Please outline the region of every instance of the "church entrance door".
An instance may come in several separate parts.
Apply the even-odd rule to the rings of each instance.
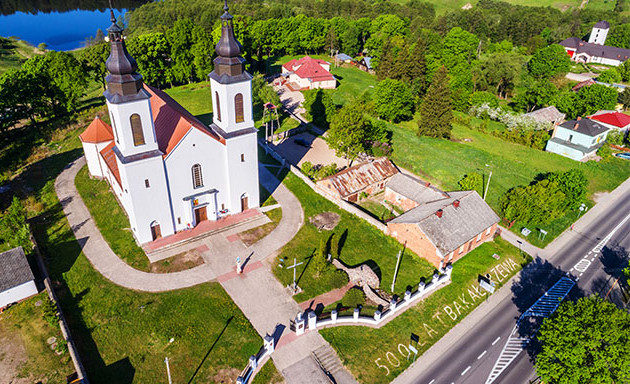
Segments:
[[[200,207],[195,209],[194,212],[195,212],[195,216],[196,224],[199,224],[200,222],[208,220],[207,215],[207,210],[205,206],[204,207]]]
[[[151,227],[152,239],[155,240],[161,238],[161,229],[159,224],[153,224]]]
[[[247,196],[243,196],[242,198],[241,196],[241,210],[244,211],[248,209],[248,198]]]

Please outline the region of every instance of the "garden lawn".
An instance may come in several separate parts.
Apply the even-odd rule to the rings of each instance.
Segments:
[[[382,204],[376,201],[372,200],[365,200],[359,203],[361,208],[377,219],[384,222],[386,220],[392,219],[392,218],[396,217],[396,214]]]
[[[0,75],[10,69],[19,69],[24,61],[37,54],[42,54],[42,51],[24,41],[13,38],[9,38],[11,46],[8,48],[0,49]]]
[[[408,309],[379,330],[368,327],[345,326],[323,329],[319,331],[328,342],[335,348],[344,364],[360,382],[373,384],[388,383],[408,367],[413,359],[407,359],[409,352],[406,346],[409,344],[409,336],[412,332],[420,336],[418,351],[419,355],[423,353],[443,336],[485,299],[487,293],[478,286],[477,279],[479,274],[490,273],[498,288],[520,269],[523,261],[518,249],[498,237],[495,241],[482,244],[453,265],[452,283],[433,293],[418,304]],[[492,269],[498,264],[507,265],[509,259],[513,260],[509,268]],[[500,260],[495,260],[492,256],[495,252],[500,256]]]
[[[131,266],[137,269],[145,271],[149,271],[150,268],[149,261],[145,253],[137,244],[129,228],[129,221],[123,209],[120,205],[111,191],[108,182],[104,180],[90,178],[87,166],[84,166],[79,172],[75,179],[75,184],[83,201],[87,207],[97,226],[114,253]]]
[[[394,272],[398,252],[402,249],[402,245],[361,219],[341,209],[315,192],[294,174],[288,173],[283,182],[299,199],[304,210],[305,223],[294,238],[282,250],[273,265],[274,274],[285,286],[293,282],[293,271],[285,267],[293,264],[293,259],[305,263],[297,267],[297,274],[302,292],[294,297],[298,303],[334,289],[328,278],[316,278],[315,273],[309,262],[319,245],[322,238],[327,239],[334,232],[336,242],[345,237],[345,241],[340,248],[340,260],[351,266],[366,262],[381,279],[380,288],[389,292]],[[407,287],[417,285],[421,278],[427,278],[433,274],[434,267],[407,249],[402,257],[394,292],[402,296]],[[323,212],[334,212],[341,215],[341,220],[333,231],[320,231],[308,221],[309,218]]]
[[[486,200],[496,212],[500,212],[498,203],[501,196],[509,189],[516,186],[529,184],[537,174],[556,171],[567,171],[574,168],[582,170],[589,180],[588,193],[589,199],[596,192],[612,190],[630,176],[630,163],[621,159],[613,158],[597,162],[592,161],[585,163],[577,162],[561,156],[505,141],[501,139],[455,123],[452,130],[453,141],[416,136],[414,122],[406,122],[397,126],[391,125],[393,132],[393,160],[400,166],[408,169],[426,180],[437,184],[445,190],[459,190],[458,181],[466,174],[472,172],[482,173],[486,182],[491,169],[492,174]],[[575,218],[578,212],[569,212],[565,218],[561,218],[547,225],[536,226],[527,240],[538,246],[544,246],[560,234]],[[537,227],[549,231],[544,241],[538,239]],[[471,118],[472,125],[479,123],[478,119]],[[518,232],[521,226],[515,225],[513,229]]]
[[[581,3],[581,0],[504,0],[508,3],[517,5],[532,6],[545,7],[549,6],[557,8],[561,10],[577,9]],[[434,5],[437,14],[441,14],[461,8],[468,3],[470,3],[474,6],[477,2],[476,0],[427,0],[427,2]],[[410,0],[394,0],[400,3],[406,3]],[[609,2],[613,2],[613,0],[608,0]]]
[[[331,68],[331,72],[338,80],[337,88],[332,93],[333,102],[338,105],[342,105],[351,100],[365,93],[371,95],[377,83],[377,77],[366,72],[362,71],[355,67],[345,67],[339,67]]]
[[[66,383],[66,377],[75,371],[67,350],[60,356],[55,354],[46,341],[53,336],[59,341],[58,345],[65,345],[59,326],[53,326],[44,320],[42,311],[43,305],[37,307],[35,303],[49,301],[46,291],[41,293],[11,307],[0,315],[0,340],[6,337],[11,343],[4,341],[0,347],[0,367],[13,359],[20,360],[22,353],[15,350],[17,345],[24,346],[25,360],[15,367],[21,377],[27,378],[29,382],[44,382],[50,384],[59,384]],[[6,356],[7,352],[13,356]],[[4,376],[0,372],[0,377]]]

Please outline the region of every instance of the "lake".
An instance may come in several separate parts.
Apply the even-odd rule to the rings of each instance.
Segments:
[[[95,36],[99,28],[105,33],[110,24],[109,10],[105,9],[105,4],[98,4],[100,9],[80,9],[78,5],[61,2],[53,3],[54,9],[37,10],[25,1],[21,9],[0,9],[0,36],[7,37],[14,36],[35,46],[45,43],[50,50],[72,50],[83,46],[87,38]],[[147,1],[135,1],[135,4],[130,4],[130,1],[125,1],[125,5],[131,6],[114,12],[118,18],[134,5],[142,4]],[[115,5],[120,2],[114,1]]]

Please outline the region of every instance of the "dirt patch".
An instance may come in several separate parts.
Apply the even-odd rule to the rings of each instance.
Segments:
[[[150,264],[150,272],[155,273],[168,273],[177,272],[190,269],[203,264],[204,262],[203,258],[200,252],[195,249],[178,254],[166,259],[155,262]]]
[[[329,231],[334,229],[338,224],[340,220],[340,215],[336,213],[332,212],[324,212],[314,216],[310,217],[309,220],[310,223],[319,229],[323,229]]]
[[[252,245],[268,235],[276,228],[282,216],[281,209],[277,208],[273,210],[268,212],[267,211],[267,215],[272,221],[259,227],[254,228],[238,233],[238,238],[248,247]]]
[[[593,194],[592,198],[595,203],[598,203],[604,200],[610,193],[608,192],[598,192]]]
[[[214,375],[210,377],[212,383],[216,383],[227,384],[231,384],[236,383],[236,379],[242,372],[235,368],[222,368]]]
[[[21,384],[33,383],[28,377],[19,377],[24,376],[21,372],[21,368],[27,360],[27,356],[25,347],[19,335],[9,331],[7,328],[0,325],[0,383]]]

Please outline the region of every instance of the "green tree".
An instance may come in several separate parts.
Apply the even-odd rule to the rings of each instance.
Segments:
[[[194,43],[192,32],[195,26],[189,18],[175,20],[174,26],[165,33],[170,47],[171,73],[174,81],[180,83],[189,82],[194,79],[195,75],[194,61],[194,57],[192,53],[192,47]]]
[[[365,304],[366,296],[362,289],[357,287],[354,287],[347,291],[342,299],[342,303],[346,306],[351,308],[355,308],[359,306]]]
[[[552,317],[544,320],[538,338],[541,343],[541,349],[536,358],[536,371],[545,383],[625,383],[630,381],[630,315],[613,304],[593,295],[587,298],[581,298],[576,302],[564,301]]]
[[[305,100],[302,105],[306,111],[306,117],[312,121],[317,126],[323,129],[328,129],[330,122],[336,111],[335,105],[329,92],[319,89],[316,90],[310,90],[303,92]]]
[[[490,92],[484,91],[477,91],[472,93],[469,99],[470,106],[477,106],[481,105],[486,104],[491,107],[495,108],[499,106],[499,103],[496,96]]]
[[[319,246],[317,252],[313,255],[312,266],[316,277],[318,277],[325,273],[329,266],[330,265],[327,260],[328,250],[329,250],[327,238],[323,236],[320,240]]]
[[[546,224],[562,215],[565,211],[565,205],[566,197],[557,182],[545,179],[528,186],[521,186],[510,189],[500,198],[499,202],[500,210],[504,218],[511,221],[515,220],[523,223]]]
[[[14,197],[11,204],[7,210],[0,218],[0,240],[6,243],[11,247],[15,247],[22,246],[26,251],[30,251],[32,247],[28,225],[26,221],[27,215],[26,209],[18,198]]]
[[[531,75],[538,78],[548,78],[567,73],[571,65],[570,60],[563,47],[557,44],[553,44],[536,51],[528,63],[527,67]]]
[[[621,65],[616,68],[620,75],[621,76],[621,80],[625,82],[630,82],[630,60],[625,60]]]
[[[91,45],[77,52],[77,59],[90,74],[93,80],[101,84],[104,91],[106,88],[105,78],[107,74],[106,61],[110,53],[110,45],[104,41]]]
[[[505,98],[511,94],[518,77],[520,76],[523,65],[521,56],[517,54],[507,53],[497,53],[481,60],[480,64],[482,72],[488,85],[492,90],[496,94],[501,98]]]
[[[418,135],[442,138],[450,138],[453,116],[451,102],[451,93],[448,85],[449,81],[449,77],[446,68],[442,66],[436,73],[419,109],[420,117],[418,123]]]
[[[602,74],[597,77],[597,81],[605,83],[617,83],[621,82],[622,78],[620,73],[619,72],[616,68],[610,68],[600,73]]]
[[[630,49],[630,24],[623,24],[619,25],[614,25],[607,36],[606,41],[606,45],[622,48]]]
[[[12,69],[0,75],[0,109],[2,112],[0,115],[0,133],[12,127],[24,119],[29,118],[33,123],[36,117],[41,116],[45,116],[51,113],[49,101],[45,97],[49,83],[48,77],[41,74],[37,74],[21,69]]]
[[[623,92],[619,93],[618,98],[618,102],[623,105],[624,109],[626,109],[626,110],[630,108],[630,88],[626,88]]]
[[[585,201],[588,187],[588,180],[582,170],[576,169],[572,169],[565,172],[558,172],[550,173],[546,178],[552,182],[556,182],[565,196],[565,204],[568,209],[576,209],[579,205]]]
[[[467,174],[458,182],[460,189],[464,191],[473,190],[478,192],[480,196],[483,196],[483,191],[484,187],[483,182],[483,176],[477,172],[472,172]]]
[[[600,110],[614,110],[617,102],[618,94],[617,90],[614,88],[598,84],[594,84],[594,85],[583,87],[577,92],[577,108],[578,116],[583,116],[590,115]]]
[[[377,84],[374,93],[374,97],[375,111],[378,116],[386,120],[396,122],[408,120],[412,118],[414,110],[414,106],[413,95],[410,87],[402,81],[390,79],[385,79]]]
[[[454,27],[446,35],[443,41],[442,46],[440,61],[444,65],[450,70],[463,63],[470,64],[477,56],[477,52],[479,45],[479,38],[473,34],[459,27]]]
[[[518,93],[515,98],[515,104],[522,110],[529,112],[553,104],[554,99],[558,93],[556,86],[547,79],[541,79],[532,83],[523,89],[522,92]],[[569,103],[571,108],[573,106],[574,100]]]
[[[191,48],[191,53],[193,57],[194,75],[197,80],[205,80],[207,76],[212,70],[212,63],[211,58],[214,51],[213,42],[211,36],[201,26],[195,25],[192,31],[192,38],[193,44]]]
[[[576,118],[579,114],[578,102],[576,93],[569,91],[565,91],[556,94],[552,99],[550,103],[555,106],[560,112],[565,113],[568,119]]]
[[[130,53],[137,62],[139,73],[143,76],[143,80],[149,84],[158,87],[163,87],[172,83],[173,79],[171,71],[171,61],[169,56],[171,51],[169,43],[165,35],[160,32],[144,34],[129,40],[127,45]]]
[[[359,103],[350,103],[340,109],[333,118],[328,133],[327,142],[337,155],[346,158],[349,164],[361,153],[365,151],[366,142],[370,139],[370,122],[365,118],[363,109]]]

